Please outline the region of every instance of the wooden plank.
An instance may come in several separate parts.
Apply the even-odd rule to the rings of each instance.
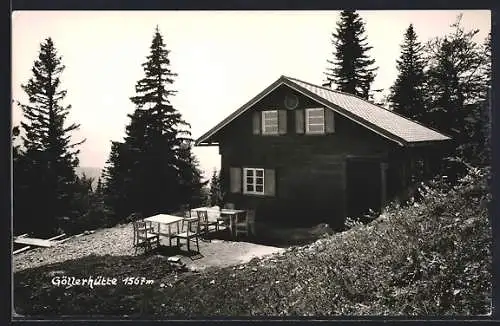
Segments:
[[[26,246],[24,247],[14,251],[13,253],[14,255],[25,251],[31,248],[31,246]]]
[[[62,234],[48,239],[46,240],[52,241],[50,240],[55,240],[63,237],[67,235],[64,233]]]
[[[73,238],[74,237],[69,237],[61,240],[57,240],[53,242],[56,244],[58,244],[63,243]]]
[[[30,238],[25,237],[17,239],[16,240],[15,238],[14,243],[19,244],[30,245],[42,247],[50,247],[54,244],[51,241],[42,239]]]

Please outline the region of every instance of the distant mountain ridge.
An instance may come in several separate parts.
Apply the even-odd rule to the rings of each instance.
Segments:
[[[101,174],[103,169],[102,168],[94,167],[80,166],[75,169],[75,170],[78,176],[80,177],[84,175],[85,173],[86,177],[91,178],[93,179],[92,184],[93,190],[97,185],[98,178],[102,175]]]
[[[84,174],[88,177],[93,179],[92,186],[94,190],[97,185],[97,183],[99,176],[100,178],[103,170],[102,168],[85,166],[80,166],[75,169],[75,170],[78,176],[80,177]],[[209,169],[200,169],[203,175],[202,176],[202,180],[206,180],[204,181],[210,180],[211,177],[214,169],[214,167],[213,167]]]

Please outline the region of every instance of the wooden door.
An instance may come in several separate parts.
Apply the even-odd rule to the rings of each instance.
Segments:
[[[352,159],[348,159],[346,167],[347,183],[346,181],[347,199],[347,216],[352,217],[360,216],[366,213],[371,209],[375,211],[380,211],[383,193],[381,167],[380,160],[365,158],[356,158]]]

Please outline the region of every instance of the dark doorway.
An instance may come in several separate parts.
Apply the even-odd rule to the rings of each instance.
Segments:
[[[375,211],[379,211],[381,207],[382,194],[381,171],[381,167],[380,160],[368,158],[349,158],[346,165],[347,187],[347,216],[352,217],[357,217],[368,212],[370,208]]]

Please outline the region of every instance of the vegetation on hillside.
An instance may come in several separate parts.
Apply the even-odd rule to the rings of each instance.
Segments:
[[[88,315],[153,316],[158,318],[222,316],[322,316],[345,315],[405,315],[426,316],[449,315],[485,315],[491,313],[492,262],[491,249],[491,227],[488,213],[491,197],[489,190],[490,170],[473,168],[451,189],[441,178],[420,187],[422,200],[407,207],[389,207],[385,214],[367,225],[354,225],[350,230],[321,239],[308,246],[289,248],[286,253],[262,259],[255,259],[244,265],[208,270],[198,274],[179,274],[161,257],[151,257],[143,260],[126,257],[91,257],[22,271],[14,275],[14,305],[17,313],[33,316]],[[139,276],[155,280],[154,285],[101,287],[95,290],[77,286],[66,289],[54,287],[50,282],[55,270],[60,275],[83,277],[91,275],[116,276]]]

